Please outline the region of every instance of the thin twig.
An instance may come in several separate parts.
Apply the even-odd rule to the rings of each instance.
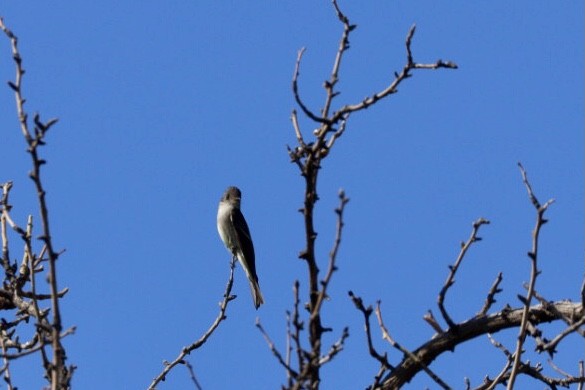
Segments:
[[[490,341],[495,347],[503,352],[506,357],[506,363],[500,372],[493,381],[490,382],[486,390],[491,390],[495,388],[499,383],[504,383],[504,378],[509,369],[512,364],[513,358],[511,353],[499,342],[493,338],[491,334],[487,334]]]
[[[20,352],[11,354],[10,353],[0,356],[2,358],[6,358],[10,360],[15,360],[20,358],[40,351],[42,347],[47,344],[45,343],[41,344],[38,339],[39,337],[37,332],[33,338],[33,339],[26,343],[19,343],[15,345],[9,347],[15,349]],[[71,327],[60,333],[60,338],[62,339],[68,336],[75,334],[76,330],[76,327]]]
[[[345,105],[332,115],[330,123],[335,123],[348,114],[366,109],[380,100],[394,93],[398,92],[398,86],[405,80],[411,77],[411,70],[418,69],[437,69],[441,68],[456,69],[459,67],[453,62],[449,61],[445,62],[440,60],[432,64],[421,64],[414,62],[411,46],[416,26],[412,25],[408,32],[406,39],[407,62],[403,67],[402,72],[394,74],[395,78],[387,88],[364,99],[360,103],[349,105]]]
[[[290,367],[291,363],[292,353],[292,323],[291,314],[288,310],[286,316],[286,351],[285,362],[287,367]],[[293,379],[289,371],[287,369],[287,380],[289,389],[292,385]]]
[[[36,276],[34,266],[34,257],[32,253],[30,238],[32,235],[32,216],[29,216],[27,227],[27,240],[25,246],[25,255],[28,259],[28,265],[30,276],[31,288],[32,296],[31,300],[34,308],[35,316],[39,322],[45,322],[45,316],[41,314],[37,297],[36,288]],[[39,346],[40,351],[44,364],[48,364],[49,361],[45,347],[45,340],[43,327],[37,326],[36,332],[38,333],[40,345]]]
[[[344,224],[343,219],[343,214],[345,207],[349,200],[345,195],[345,192],[341,189],[338,194],[339,198],[339,206],[334,210],[337,215],[336,233],[332,249],[329,254],[329,260],[327,272],[321,283],[321,289],[319,293],[317,301],[313,310],[315,312],[319,312],[323,302],[327,297],[327,289],[330,283],[332,275],[337,269],[336,263],[338,251],[341,243],[342,233]]]
[[[300,72],[300,64],[306,48],[301,48],[298,52],[293,76],[292,87],[295,100],[306,116],[310,118],[316,122],[323,123],[327,122],[327,120],[316,115],[311,111],[308,108],[303,102],[300,96],[298,84],[298,79]]]
[[[454,328],[455,324],[445,309],[444,304],[445,297],[448,290],[455,282],[455,275],[467,252],[473,243],[481,240],[481,238],[477,236],[479,229],[482,225],[491,223],[484,218],[480,218],[474,222],[471,234],[468,240],[464,243],[462,243],[460,252],[453,266],[449,266],[450,272],[438,296],[438,305],[444,319],[450,328]]]
[[[395,368],[389,363],[387,353],[381,354],[374,347],[372,340],[370,318],[373,311],[372,306],[365,307],[362,298],[357,296],[351,291],[347,293],[356,307],[362,314],[364,318],[364,332],[365,330],[369,354],[380,363],[380,368],[374,377],[374,381],[370,388],[374,389],[378,387],[382,378],[386,372]]]
[[[305,361],[303,355],[303,348],[301,344],[300,334],[304,328],[304,323],[300,319],[299,307],[300,303],[299,294],[299,282],[300,281],[296,280],[293,286],[293,296],[294,298],[292,324],[295,331],[291,335],[294,342],[297,358],[298,371],[301,372],[304,370]]]
[[[440,326],[438,322],[435,318],[431,310],[428,310],[426,314],[423,316],[423,320],[429,324],[437,333],[442,333],[443,331],[442,327]]]
[[[338,353],[342,351],[344,347],[345,341],[349,336],[349,328],[344,326],[341,337],[333,344],[331,346],[329,350],[325,355],[320,358],[319,363],[321,366],[333,360],[333,359]]]
[[[390,370],[394,368],[389,362],[387,358],[387,354],[382,355],[376,350],[373,344],[371,333],[370,317],[374,309],[370,306],[366,307],[364,306],[362,298],[357,296],[351,291],[349,291],[348,294],[350,298],[356,307],[362,314],[364,318],[364,330],[366,334],[367,343],[369,352],[371,356],[377,360],[385,369]]]
[[[8,83],[14,93],[18,118],[22,134],[28,146],[27,151],[32,159],[32,168],[29,175],[35,186],[37,196],[42,232],[40,238],[45,244],[48,258],[49,268],[47,276],[51,293],[51,321],[49,331],[51,335],[52,357],[50,364],[44,361],[44,365],[52,390],[69,389],[74,366],[69,367],[65,366],[66,354],[60,338],[62,323],[58,293],[57,272],[56,262],[59,254],[54,250],[50,228],[48,205],[46,199],[46,192],[41,177],[41,167],[47,162],[39,156],[39,146],[45,145],[45,137],[47,132],[58,120],[52,119],[42,123],[38,114],[34,116],[34,134],[30,130],[28,122],[28,115],[24,108],[25,100],[22,94],[22,79],[25,72],[22,66],[22,58],[18,49],[18,40],[11,30],[6,27],[2,19],[0,17],[0,28],[10,40],[15,68],[15,81]],[[29,255],[33,254],[31,249]]]
[[[331,74],[329,80],[324,83],[324,87],[326,91],[326,99],[322,111],[322,115],[325,119],[329,116],[329,112],[333,99],[339,94],[333,90],[339,80],[339,71],[344,53],[349,49],[349,34],[358,26],[354,25],[351,25],[348,18],[341,10],[338,5],[336,0],[333,0],[332,2],[339,20],[343,25],[343,31],[336,54]]]
[[[501,271],[496,278],[489,291],[484,304],[478,315],[486,315],[492,305],[496,302],[495,297],[496,294],[502,291],[499,286],[503,279],[503,275]]]
[[[381,301],[378,301],[376,306],[375,313],[378,320],[379,326],[382,332],[382,337],[387,341],[395,348],[403,353],[415,362],[419,364],[422,368],[429,376],[432,379],[441,387],[444,389],[450,389],[452,388],[448,385],[436,374],[422,361],[413,353],[409,350],[397,342],[392,338],[384,324],[382,317],[380,305],[381,305]]]
[[[202,390],[202,388],[196,377],[193,366],[190,364],[188,360],[184,360],[184,363],[190,374],[191,380],[193,381],[194,385],[198,390]]]
[[[10,363],[8,358],[6,358],[7,352],[5,344],[5,340],[3,336],[0,337],[0,342],[2,349],[4,366],[2,367],[3,377],[4,380],[7,386],[7,390],[13,390],[14,388],[12,384],[12,380],[10,370]]]
[[[556,352],[556,348],[559,343],[567,336],[571,334],[576,332],[581,326],[585,325],[585,317],[583,317],[566,328],[558,334],[550,341],[539,348],[543,350],[548,351],[551,356]]]
[[[535,289],[536,279],[539,273],[537,261],[538,259],[538,248],[540,228],[548,221],[544,218],[544,214],[548,208],[554,201],[554,199],[549,200],[542,206],[536,197],[528,180],[526,172],[521,163],[518,163],[521,172],[523,183],[524,183],[531,201],[536,210],[537,216],[535,226],[532,232],[532,246],[531,251],[527,253],[531,263],[531,274],[527,293],[523,300],[524,306],[523,315],[518,334],[516,348],[514,354],[514,361],[511,369],[511,373],[507,385],[508,390],[513,389],[520,365],[523,347],[527,334],[530,304],[534,294]]]
[[[287,373],[287,376],[291,376],[294,378],[298,377],[298,373],[293,369],[290,366],[282,356],[269,336],[261,324],[259,318],[256,318],[255,324],[263,336],[270,349],[279,362],[285,369]]]
[[[225,315],[229,302],[236,298],[235,296],[231,295],[234,277],[234,271],[237,258],[234,256],[230,263],[230,273],[223,297],[224,297],[220,304],[220,307],[218,315],[207,331],[196,341],[190,345],[183,348],[175,360],[171,362],[165,362],[162,372],[154,378],[151,384],[149,385],[148,390],[155,390],[157,384],[165,380],[167,374],[176,366],[184,362],[184,358],[194,350],[200,348],[214,332],[222,321],[223,321],[228,317]]]

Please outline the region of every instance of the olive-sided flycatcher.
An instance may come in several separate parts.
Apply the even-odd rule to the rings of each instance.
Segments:
[[[255,308],[257,309],[264,301],[260,289],[256,272],[254,247],[248,226],[244,217],[240,210],[241,196],[241,191],[236,187],[231,187],[227,188],[220,201],[217,216],[217,226],[220,237],[228,250],[232,255],[237,257],[247,276],[250,286]]]

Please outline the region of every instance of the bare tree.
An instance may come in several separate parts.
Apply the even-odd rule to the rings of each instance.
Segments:
[[[57,264],[61,252],[54,247],[50,229],[49,210],[46,198],[46,192],[41,175],[41,169],[45,162],[41,156],[40,149],[44,146],[47,133],[58,120],[52,119],[43,122],[39,115],[35,114],[31,125],[26,109],[22,89],[24,71],[22,58],[18,49],[18,39],[0,18],[0,27],[10,42],[16,71],[15,80],[7,83],[15,95],[16,109],[21,131],[27,146],[27,151],[31,158],[32,168],[28,176],[33,181],[38,203],[38,213],[40,217],[40,233],[34,231],[33,216],[29,215],[26,223],[19,223],[12,218],[11,213],[12,205],[9,200],[12,181],[2,183],[2,197],[0,201],[1,220],[3,283],[0,289],[0,307],[4,312],[0,326],[0,341],[3,364],[1,371],[9,389],[17,388],[13,385],[10,370],[11,362],[27,355],[36,353],[41,356],[46,378],[52,390],[69,389],[75,366],[66,365],[67,354],[61,340],[65,336],[74,332],[75,327],[64,330],[60,312],[60,299],[68,292],[67,288],[59,290],[57,278]],[[10,231],[14,232],[24,247],[20,264],[11,255],[12,241]],[[48,280],[48,292],[42,292],[46,289],[37,282],[42,276]],[[21,339],[21,334],[27,333],[28,327],[33,329],[31,339]],[[34,237],[35,233],[43,244],[39,248]]]
[[[578,373],[569,375],[568,370],[555,366],[551,359],[570,334],[585,337],[585,280],[578,301],[548,301],[538,291],[540,233],[547,221],[545,215],[553,200],[542,203],[535,194],[523,166],[519,164],[521,178],[535,211],[536,221],[532,233],[532,246],[528,252],[531,269],[529,281],[525,286],[526,294],[517,297],[520,303],[497,311],[492,310],[503,279],[503,271],[497,275],[478,312],[459,323],[452,318],[445,302],[466,255],[481,239],[478,232],[490,222],[482,217],[473,222],[469,238],[461,244],[459,255],[448,269],[446,279],[437,296],[438,319],[430,309],[422,318],[436,332],[429,340],[414,348],[409,348],[394,338],[384,320],[380,300],[375,306],[367,305],[359,295],[350,290],[349,297],[364,320],[367,353],[380,366],[372,375],[370,389],[394,389],[402,387],[420,373],[427,375],[442,389],[452,388],[432,367],[433,362],[446,352],[477,337],[486,335],[503,356],[501,369],[493,379],[486,375],[484,382],[474,388],[468,380],[467,389],[492,389],[501,384],[512,390],[520,375],[528,376],[552,389],[578,384],[581,390],[585,384],[585,370],[583,361],[578,363]],[[292,110],[291,121],[297,144],[288,148],[288,154],[304,179],[303,205],[301,211],[304,223],[304,246],[298,257],[306,264],[306,282],[293,281],[293,305],[286,315],[287,340],[284,351],[275,344],[258,319],[256,325],[278,363],[284,368],[286,379],[282,389],[319,389],[321,385],[321,369],[343,351],[349,332],[348,328],[323,315],[323,308],[328,299],[343,235],[344,215],[349,199],[342,189],[338,194],[335,236],[328,254],[324,256],[316,252],[315,210],[318,199],[318,181],[324,160],[331,154],[337,140],[345,133],[351,116],[398,92],[398,87],[418,70],[457,69],[455,62],[438,60],[429,64],[415,61],[412,49],[415,30],[414,24],[407,32],[405,42],[405,63],[384,88],[360,101],[336,105],[342,62],[350,47],[350,37],[356,27],[341,10],[336,0],[332,0],[333,10],[343,29],[330,74],[324,84],[325,100],[318,112],[305,104],[298,87],[304,48],[298,52],[292,80],[292,92],[300,111]],[[30,174],[36,192],[41,233],[34,233],[32,213],[25,223],[18,223],[11,215],[10,191],[13,181],[2,182],[0,231],[2,242],[3,285],[0,289],[0,308],[5,313],[0,322],[1,372],[9,389],[15,389],[10,367],[15,360],[31,354],[40,354],[46,380],[54,390],[69,389],[75,366],[66,364],[67,355],[61,339],[74,332],[75,328],[64,329],[60,313],[60,300],[69,290],[59,288],[57,281],[57,264],[61,252],[54,247],[50,229],[46,191],[41,178],[41,169],[45,162],[40,154],[47,133],[57,120],[42,121],[37,113],[29,122],[22,90],[23,67],[17,39],[0,18],[0,26],[10,42],[16,71],[15,80],[8,83],[15,95],[17,115],[32,163]],[[208,342],[221,323],[227,319],[227,307],[233,299],[232,292],[235,258],[231,261],[228,279],[217,316],[203,334],[181,349],[172,361],[163,361],[163,368],[152,380],[148,388],[154,390],[176,366],[184,365],[188,369],[195,387],[200,388],[193,369],[186,359],[189,354]],[[533,339],[537,352],[551,356],[550,364],[559,375],[555,377],[544,375],[541,363],[531,362],[524,357],[528,339]],[[381,351],[374,346],[373,338],[376,331],[398,353],[398,361],[392,361],[387,351]],[[516,344],[508,347],[496,339],[495,334],[506,329],[516,329]],[[565,324],[564,330],[547,337],[539,325],[553,321]],[[15,240],[25,247],[19,262],[11,256]],[[317,127],[309,133],[301,128],[300,115]],[[331,345],[324,345],[324,335],[334,331],[340,333]],[[41,276],[48,278],[48,287],[37,284]],[[20,338],[27,331],[33,335],[28,339]],[[32,237],[38,235],[38,242]]]
[[[552,359],[560,342],[570,334],[578,334],[585,337],[583,301],[579,302],[562,301],[552,302],[545,299],[537,293],[535,286],[540,271],[538,267],[538,254],[540,229],[547,222],[544,215],[549,206],[553,203],[552,199],[544,203],[539,202],[532,189],[523,166],[519,164],[523,181],[527,189],[530,200],[536,211],[536,222],[532,234],[532,247],[528,254],[531,265],[530,281],[524,286],[527,291],[525,296],[517,296],[522,305],[516,308],[506,305],[505,309],[498,312],[488,313],[495,301],[495,296],[502,291],[499,287],[503,277],[500,271],[487,295],[482,308],[474,315],[468,319],[459,323],[454,322],[444,304],[446,295],[450,288],[455,282],[455,277],[470,247],[482,239],[477,235],[481,226],[489,224],[488,220],[481,218],[474,222],[470,237],[462,243],[460,252],[454,264],[450,266],[447,278],[438,295],[437,302],[442,318],[448,327],[443,328],[430,310],[423,318],[437,332],[431,338],[413,351],[409,350],[392,338],[383,321],[380,301],[376,304],[375,313],[382,338],[402,354],[403,358],[398,364],[393,365],[388,361],[386,353],[380,353],[373,347],[370,317],[374,310],[371,306],[365,307],[361,298],[350,292],[350,296],[356,307],[364,316],[365,328],[370,356],[380,362],[380,369],[375,375],[370,389],[394,389],[402,387],[419,373],[424,372],[442,388],[447,389],[452,388],[430,368],[432,362],[445,352],[452,352],[456,346],[483,335],[487,335],[491,343],[505,355],[503,367],[494,380],[486,376],[484,382],[474,389],[492,389],[501,384],[505,384],[508,389],[513,389],[518,375],[526,375],[545,384],[551,388],[562,387],[577,383],[582,386],[585,382],[583,362],[579,362],[579,373],[574,375],[568,373],[553,366],[560,376],[555,377],[545,376],[542,372],[543,368],[541,364],[521,360],[527,336],[534,338],[538,353],[546,352]],[[510,350],[496,340],[492,335],[502,330],[518,328],[517,342],[514,350]],[[553,321],[564,321],[567,327],[551,339],[545,337],[537,325]],[[532,306],[534,300],[540,302]],[[584,288],[582,287],[582,301]],[[472,388],[468,382],[468,388]]]
[[[336,89],[344,56],[350,47],[349,37],[356,27],[341,10],[337,2],[332,0],[337,17],[344,27],[329,79],[323,83],[326,94],[325,102],[318,113],[307,106],[302,100],[298,85],[303,49],[299,51],[293,76],[292,89],[296,101],[303,115],[318,126],[309,140],[301,129],[297,113],[294,109],[291,117],[297,143],[294,148],[288,148],[291,161],[297,165],[305,182],[304,203],[301,210],[304,220],[306,246],[298,256],[307,263],[308,287],[305,320],[300,309],[299,281],[294,282],[294,302],[292,312],[287,312],[287,345],[285,354],[280,352],[261,325],[257,324],[272,352],[287,374],[286,389],[318,389],[320,385],[320,369],[341,351],[349,334],[347,327],[343,329],[339,339],[324,352],[323,334],[333,329],[325,325],[321,312],[333,274],[337,270],[336,261],[342,234],[344,209],[349,200],[342,189],[339,193],[339,206],[335,210],[337,217],[336,236],[326,261],[319,261],[315,249],[314,208],[319,197],[317,191],[318,177],[324,159],[329,156],[337,139],[345,133],[349,117],[354,113],[364,110],[396,92],[398,86],[418,69],[456,69],[457,65],[450,61],[439,60],[433,63],[417,63],[411,49],[416,26],[411,27],[406,36],[406,62],[386,88],[356,103],[341,105],[336,111],[332,104],[339,93]],[[464,322],[455,324],[444,304],[446,294],[455,281],[455,276],[469,248],[480,239],[478,233],[481,226],[490,222],[482,217],[474,222],[470,238],[462,244],[461,251],[438,295],[438,307],[447,326],[445,330],[430,311],[423,317],[437,333],[428,341],[412,352],[393,339],[383,321],[380,301],[374,310],[382,336],[394,348],[401,352],[403,359],[396,366],[390,363],[386,353],[380,353],[373,346],[370,319],[373,309],[364,305],[362,299],[350,291],[349,296],[364,318],[369,354],[380,363],[380,370],[375,374],[371,389],[391,389],[400,388],[420,372],[425,372],[442,388],[452,388],[430,369],[430,365],[439,355],[479,335],[492,334],[507,328],[518,328],[518,340],[514,350],[510,351],[494,340],[494,344],[503,351],[506,361],[500,374],[494,379],[486,378],[485,383],[477,388],[492,388],[504,382],[510,390],[519,374],[528,375],[552,387],[585,382],[582,361],[579,375],[570,375],[563,371],[559,377],[553,378],[541,375],[542,367],[521,359],[525,342],[528,335],[536,339],[538,352],[547,352],[552,356],[558,343],[571,333],[585,335],[583,302],[549,302],[537,294],[535,287],[539,271],[537,265],[540,228],[546,223],[544,214],[553,201],[539,202],[533,192],[523,167],[519,164],[523,180],[537,215],[536,225],[532,233],[533,244],[528,256],[531,261],[531,273],[526,295],[519,298],[523,306],[515,309],[508,306],[504,311],[488,314],[497,294],[503,273],[499,273],[480,312]],[[550,340],[542,338],[538,323],[564,320],[568,327]],[[319,266],[326,263],[326,275],[320,280]],[[308,347],[303,343],[301,335],[306,331],[308,335]],[[531,305],[537,299],[539,304]],[[585,295],[583,286],[582,301]]]

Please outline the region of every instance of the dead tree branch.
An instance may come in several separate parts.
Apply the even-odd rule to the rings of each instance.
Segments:
[[[385,380],[379,389],[397,389],[410,381],[422,369],[421,362],[428,366],[439,356],[443,353],[453,351],[457,345],[482,335],[497,333],[501,330],[518,327],[521,323],[524,307],[510,309],[485,316],[475,317],[464,322],[456,324],[457,333],[445,331],[411,352],[418,358],[418,362],[407,356],[402,360]],[[536,324],[551,322],[561,318],[547,310],[541,305],[534,305],[529,308],[529,314],[532,322]],[[563,315],[576,315],[583,312],[583,306],[579,303],[562,301],[554,303],[554,307]]]
[[[491,223],[488,220],[481,218],[473,222],[473,227],[471,235],[467,241],[461,244],[461,250],[453,266],[449,266],[450,272],[439,294],[437,302],[444,319],[447,323],[449,328],[452,328],[456,325],[448,314],[444,306],[444,300],[448,290],[455,282],[455,275],[459,268],[468,250],[472,244],[481,240],[481,238],[477,236],[479,229],[482,225]]]
[[[481,225],[488,223],[484,218],[474,222],[470,238],[461,245],[461,250],[455,264],[450,267],[450,273],[439,294],[438,303],[442,314],[449,327],[443,331],[430,311],[423,317],[437,333],[428,341],[411,352],[392,339],[387,329],[383,324],[379,307],[376,311],[383,337],[403,353],[402,361],[393,367],[378,371],[375,382],[371,389],[399,389],[421,371],[427,371],[439,386],[447,388],[445,383],[436,379],[427,369],[434,360],[443,353],[454,350],[456,346],[482,335],[487,335],[494,346],[502,351],[506,359],[504,366],[493,380],[487,377],[478,389],[492,389],[501,384],[505,384],[512,389],[514,380],[521,374],[532,378],[552,388],[565,387],[575,383],[582,384],[585,380],[581,367],[579,376],[571,375],[551,365],[562,376],[554,377],[544,375],[541,363],[532,364],[521,359],[524,344],[528,335],[536,341],[536,352],[546,351],[552,357],[558,344],[570,334],[578,334],[585,337],[585,310],[582,302],[560,301],[552,302],[545,299],[537,293],[535,288],[536,278],[539,273],[537,266],[539,233],[542,226],[546,221],[544,214],[552,200],[542,204],[536,198],[522,166],[520,166],[523,182],[527,189],[530,200],[536,210],[537,220],[532,233],[532,248],[528,255],[531,261],[531,281],[525,285],[527,294],[521,297],[522,306],[513,309],[508,305],[499,312],[487,314],[495,301],[495,295],[502,291],[499,287],[503,277],[500,272],[488,292],[483,308],[474,316],[465,321],[457,323],[451,319],[444,307],[445,294],[454,282],[455,276],[467,251],[472,244],[480,239],[477,234]],[[516,328],[519,332],[516,348],[512,352],[494,339],[491,335],[505,329]],[[568,326],[551,340],[544,337],[538,325],[560,320],[566,322]],[[369,332],[369,313],[359,298],[351,296],[357,308],[364,314],[366,328]],[[387,365],[385,356],[377,352],[371,356]],[[530,303],[533,298],[540,302],[536,305]],[[384,375],[380,381],[378,376],[381,371]],[[371,347],[371,339],[368,335],[368,346]]]
[[[392,345],[395,348],[414,361],[416,361],[422,368],[424,372],[428,374],[430,378],[438,384],[441,388],[446,389],[450,389],[452,388],[448,385],[423,362],[419,360],[417,356],[397,342],[392,338],[389,332],[384,324],[380,306],[382,302],[378,301],[375,312],[378,320],[378,323],[382,333],[382,338]]]
[[[182,348],[182,349],[178,356],[172,362],[164,361],[163,363],[164,367],[161,373],[156,376],[148,387],[148,390],[156,390],[156,385],[165,380],[167,375],[173,368],[179,364],[185,364],[186,362],[185,358],[193,351],[201,347],[214,332],[217,329],[221,322],[227,319],[226,312],[229,302],[236,298],[231,292],[233,286],[235,263],[236,265],[236,257],[234,256],[230,263],[230,272],[228,280],[222,300],[219,305],[220,307],[218,315],[206,332],[196,341],[190,345]]]
[[[547,221],[543,216],[548,207],[555,201],[552,199],[541,205],[534,194],[531,186],[527,178],[527,174],[522,165],[518,163],[522,176],[522,180],[526,187],[530,199],[537,212],[537,217],[536,224],[532,232],[532,247],[530,252],[528,252],[528,256],[531,262],[531,269],[530,280],[527,293],[523,300],[524,308],[517,341],[516,349],[514,353],[514,359],[509,380],[508,379],[507,388],[509,390],[513,389],[520,365],[524,342],[526,338],[529,318],[528,316],[530,308],[531,301],[534,295],[536,280],[539,273],[537,261],[538,261],[538,244],[540,229]]]
[[[331,329],[324,326],[321,311],[333,273],[337,269],[336,258],[341,240],[343,208],[348,201],[344,194],[340,192],[340,206],[336,211],[338,215],[337,233],[332,250],[329,255],[327,272],[324,278],[320,280],[318,256],[315,252],[315,243],[317,236],[314,220],[314,211],[316,203],[319,199],[317,187],[319,174],[323,161],[329,154],[336,141],[345,133],[350,114],[366,109],[387,96],[396,93],[401,82],[412,76],[412,72],[417,69],[458,68],[453,62],[438,61],[432,64],[422,64],[414,61],[411,48],[414,32],[414,26],[409,30],[406,40],[406,62],[400,73],[396,73],[394,78],[387,87],[358,103],[344,105],[336,110],[333,108],[335,99],[339,94],[336,88],[339,82],[343,60],[350,47],[350,37],[356,27],[343,12],[336,0],[332,0],[334,11],[343,28],[329,78],[322,84],[325,91],[325,100],[320,110],[312,110],[301,97],[299,82],[301,64],[305,51],[304,47],[299,50],[295,64],[292,81],[292,91],[295,101],[306,118],[319,125],[312,132],[313,137],[310,142],[303,134],[296,110],[292,111],[291,119],[297,144],[295,147],[287,147],[291,162],[295,163],[305,181],[303,207],[299,210],[303,215],[305,235],[305,246],[298,256],[307,264],[308,282],[308,335],[310,347],[297,352],[299,380],[288,387],[318,389],[320,381],[320,366],[330,360],[322,357],[322,335]],[[332,351],[339,352],[337,348],[341,346],[345,337],[345,332],[325,357],[333,357]],[[292,326],[304,324],[293,320]],[[301,343],[292,337],[299,349]],[[298,335],[301,329],[297,328],[293,334]]]
[[[40,218],[41,232],[39,238],[44,244],[40,255],[35,254],[33,247],[33,225],[32,216],[29,216],[26,229],[20,228],[10,215],[11,205],[7,202],[12,182],[2,184],[3,194],[1,203],[3,254],[2,262],[5,272],[4,290],[11,296],[12,303],[7,305],[17,307],[24,316],[16,320],[18,324],[30,317],[36,318],[36,334],[28,345],[28,349],[40,351],[44,369],[52,390],[69,389],[74,366],[66,366],[66,353],[61,341],[63,329],[60,306],[60,300],[63,295],[59,290],[57,279],[57,261],[60,253],[54,249],[50,226],[49,210],[46,198],[46,191],[41,176],[41,168],[46,162],[40,155],[40,148],[45,145],[47,132],[56,123],[57,119],[42,121],[37,113],[30,125],[22,90],[24,71],[22,58],[18,48],[18,38],[4,23],[0,17],[0,27],[11,44],[12,57],[15,65],[15,80],[7,82],[14,94],[17,114],[21,132],[27,145],[27,152],[31,158],[32,166],[29,176],[35,187]],[[12,265],[9,253],[6,223],[19,235],[25,246],[23,259],[17,272],[16,264]],[[34,275],[44,271],[40,263],[45,255],[47,256],[48,269],[45,275],[48,281],[50,294],[38,294]],[[49,299],[51,303],[50,314],[48,309],[41,309],[38,301]],[[10,335],[6,334],[7,339],[3,339],[3,346],[10,345]],[[30,281],[31,292],[25,289]],[[8,355],[5,349],[4,356]]]

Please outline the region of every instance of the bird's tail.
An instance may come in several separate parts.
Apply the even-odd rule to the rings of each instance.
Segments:
[[[257,280],[252,279],[254,278],[249,278],[248,277],[251,290],[251,292],[254,303],[255,308],[258,309],[260,305],[264,303],[264,300]]]

